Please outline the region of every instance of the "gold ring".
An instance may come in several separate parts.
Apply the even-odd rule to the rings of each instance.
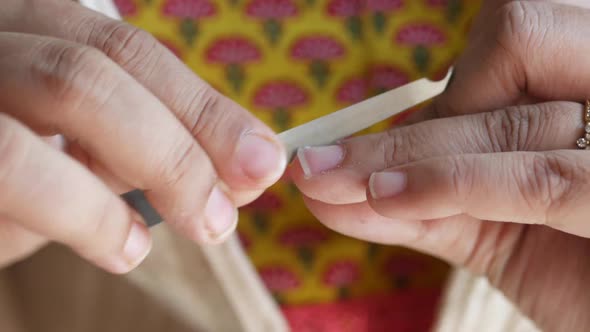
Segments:
[[[576,142],[576,144],[580,150],[581,149],[590,150],[590,100],[586,100],[585,105],[585,107],[583,115],[584,127],[584,131],[585,133],[583,137],[579,138]]]

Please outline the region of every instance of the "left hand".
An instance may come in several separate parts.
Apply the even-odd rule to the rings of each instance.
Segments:
[[[590,287],[590,265],[585,263],[590,252],[590,203],[590,151],[576,151],[575,143],[583,131],[582,113],[584,107],[580,103],[562,101],[542,102],[548,100],[582,100],[588,97],[590,68],[586,59],[590,46],[582,41],[590,31],[589,10],[553,4],[547,1],[515,1],[503,5],[486,17],[490,22],[483,31],[475,31],[473,43],[457,64],[455,80],[434,104],[435,113],[442,116],[466,114],[423,122],[382,133],[346,140],[339,145],[300,150],[299,159],[290,169],[291,176],[304,195],[308,207],[322,223],[339,232],[361,239],[387,244],[399,244],[432,254],[485,275],[545,331],[584,331],[590,329],[590,298],[580,295]]]
[[[399,244],[440,257],[454,264],[465,266],[477,273],[484,275],[547,331],[587,331],[590,327],[590,320],[586,313],[590,308],[590,298],[580,295],[590,287],[590,265],[586,264],[590,249],[590,151],[577,151],[572,148],[581,130],[582,104],[569,102],[551,102],[530,106],[521,106],[485,113],[433,120],[379,134],[349,139],[341,145],[305,149],[290,170],[292,177],[305,196],[306,205],[322,223],[336,231],[359,239],[386,244]],[[572,150],[558,150],[567,147]]]

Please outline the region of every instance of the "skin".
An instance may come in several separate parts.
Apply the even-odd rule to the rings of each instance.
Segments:
[[[0,266],[22,259],[51,240],[70,247],[85,258],[110,272],[125,273],[137,266],[149,251],[151,238],[139,216],[126,206],[118,195],[133,188],[141,189],[171,227],[183,235],[201,244],[220,243],[232,232],[237,221],[237,207],[252,201],[281,176],[285,167],[284,149],[273,132],[244,109],[218,93],[195,75],[149,34],[86,9],[72,1],[52,0],[4,0],[0,13],[0,185]]]
[[[382,243],[406,245],[441,257],[486,275],[546,331],[583,331],[590,327],[588,296],[579,296],[587,288],[590,269],[585,262],[589,249],[585,202],[589,193],[586,151],[572,151],[573,143],[581,134],[581,101],[588,97],[588,12],[580,8],[559,6],[556,1],[488,1],[474,27],[470,46],[459,61],[454,82],[432,107],[412,118],[416,123],[384,133],[349,140],[331,151],[338,165],[307,176],[296,161],[290,171],[313,213],[329,227],[351,236]],[[210,88],[146,33],[81,8],[69,0],[5,0],[0,15],[0,194],[0,267],[25,257],[50,241],[62,243],[108,271],[122,273],[134,268],[149,250],[150,238],[138,217],[117,196],[132,188],[142,188],[171,226],[198,243],[221,242],[233,228],[235,208],[252,200],[281,176],[284,166],[281,147],[273,132],[245,111]],[[310,151],[300,152],[314,171],[327,162]],[[206,208],[213,192],[228,198],[229,203]],[[246,144],[252,135],[273,144],[264,146],[259,140]],[[567,1],[577,6],[589,6],[582,1]],[[222,226],[216,220],[230,220]]]
[[[432,254],[486,276],[545,331],[584,331],[590,329],[590,299],[583,295],[590,285],[590,268],[586,261],[590,251],[590,227],[588,223],[590,191],[590,153],[576,149],[575,140],[584,134],[582,115],[590,84],[590,63],[586,60],[590,46],[585,40],[590,31],[588,4],[571,2],[566,5],[552,1],[488,1],[484,6],[484,15],[475,22],[469,46],[456,65],[455,78],[446,91],[427,109],[413,117],[410,124],[382,133],[349,139],[336,146],[299,150],[299,160],[288,171],[304,195],[308,207],[326,226],[349,236],[385,244],[403,245]]]

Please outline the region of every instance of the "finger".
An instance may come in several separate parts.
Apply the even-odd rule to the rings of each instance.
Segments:
[[[95,12],[86,9],[73,2],[39,0],[33,1],[26,11],[17,11],[24,15],[25,19],[18,21],[7,19],[4,27],[10,30],[49,35],[92,46],[100,50],[132,75],[135,79],[146,87],[168,107],[199,142],[208,153],[220,176],[232,190],[234,201],[246,203],[250,193],[256,189],[259,193],[280,178],[286,165],[286,161],[282,145],[273,132],[259,120],[231,100],[221,95],[194,74],[152,36],[143,31],[121,22],[117,22]],[[56,20],[55,17],[67,17],[67,20]],[[240,196],[242,191],[246,192],[244,197]]]
[[[0,216],[0,268],[3,268],[21,260],[34,253],[46,244],[47,240],[43,237],[20,226],[15,222],[4,217]]]
[[[75,142],[68,142],[64,147],[63,151],[73,158],[102,180],[113,192],[119,195],[126,193],[134,189],[132,186],[125,182],[125,180],[117,176],[102,163],[91,155],[81,146]]]
[[[237,211],[219,183],[214,167],[206,153],[170,111],[154,96],[119,67],[98,51],[65,41],[23,34],[3,33],[0,37],[0,66],[4,75],[0,79],[0,102],[6,106],[14,116],[36,128],[54,129],[78,144],[116,176],[135,188],[143,189],[158,211],[170,222],[189,238],[205,243],[214,242],[226,237],[233,229],[237,220]]]
[[[554,152],[515,152],[507,153],[463,155],[432,158],[374,173],[369,180],[368,192],[369,202],[375,211],[387,217],[414,220],[438,219],[462,214],[466,214],[479,219],[497,221],[530,224],[541,224],[560,229],[584,237],[590,236],[590,228],[587,224],[586,217],[590,210],[584,202],[590,195],[590,187],[588,178],[590,172],[586,166],[590,161],[590,155],[584,151],[556,151]]]
[[[583,1],[491,1],[484,4],[479,17],[473,25],[474,32],[470,39],[467,47],[455,63],[453,78],[446,91],[436,98],[431,105],[409,117],[408,124],[427,119],[487,111],[513,105],[535,103],[546,100],[583,100],[588,97],[586,88],[590,70],[590,64],[584,60],[585,53],[590,51],[590,45],[582,45],[590,29],[586,22],[589,14],[588,3]]]
[[[410,162],[433,157],[460,154],[497,152],[522,150],[531,151],[549,150],[573,147],[574,143],[581,133],[582,104],[567,102],[550,102],[541,104],[505,108],[495,112],[475,114],[460,117],[444,118],[393,129],[388,132],[352,138],[334,146],[301,149],[298,154],[298,161],[288,170],[294,182],[306,196],[326,203],[337,204],[346,204],[366,201],[366,187],[371,173]]]
[[[51,146],[59,151],[66,152],[71,157],[84,166],[102,180],[111,190],[117,194],[122,194],[131,191],[133,188],[127,184],[121,179],[116,176],[97,160],[93,159],[80,145],[73,142],[66,142],[62,135],[55,135],[53,136],[44,136],[40,138]]]
[[[150,250],[150,235],[138,216],[131,211],[121,199],[111,192],[96,178],[83,167],[46,144],[27,129],[14,120],[0,113],[0,154],[2,158],[0,165],[0,215],[41,236],[70,246],[82,256],[112,272],[123,273],[137,266]]]
[[[304,201],[306,205],[316,218],[329,228],[339,233],[375,243],[388,244],[409,245],[416,242],[425,232],[425,224],[421,221],[414,221],[388,218],[375,212],[367,202],[342,205],[333,205],[314,200],[304,196]]]
[[[501,259],[493,259],[499,256],[503,256],[508,249],[513,247],[519,239],[521,225],[483,221],[465,214],[434,220],[405,220],[388,218],[378,214],[366,202],[346,205],[332,205],[305,198],[305,204],[314,215],[325,225],[331,229],[342,234],[366,241],[388,245],[401,245],[442,259],[456,265],[466,266],[476,273],[485,273],[491,271]]]

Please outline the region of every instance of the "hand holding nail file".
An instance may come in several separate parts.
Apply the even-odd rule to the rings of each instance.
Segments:
[[[314,146],[330,144],[340,139],[347,137],[430,99],[443,92],[450,79],[452,72],[452,68],[443,80],[436,82],[423,78],[408,84],[353,105],[283,132],[279,136],[285,145],[287,153],[287,159],[291,161],[298,148],[308,146]],[[134,190],[121,196],[129,205],[142,215],[148,226],[152,226],[161,222],[162,218],[149,203],[140,190]]]

